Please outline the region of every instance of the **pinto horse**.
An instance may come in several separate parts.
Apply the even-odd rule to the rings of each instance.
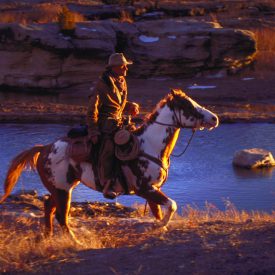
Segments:
[[[129,161],[121,162],[121,169],[127,185],[127,193],[119,183],[115,183],[114,190],[121,194],[135,194],[147,200],[153,214],[158,221],[159,226],[164,227],[168,224],[177,208],[176,202],[164,194],[160,189],[168,177],[169,160],[173,149],[179,136],[180,128],[184,128],[201,129],[206,128],[210,130],[217,127],[219,124],[218,116],[204,108],[197,103],[180,90],[172,90],[168,95],[159,102],[151,114],[147,117],[143,123],[134,133],[139,141],[140,149],[140,153],[136,159]],[[95,174],[91,163],[87,162],[77,162],[69,157],[66,153],[68,142],[62,138],[51,144],[36,146],[17,155],[12,161],[5,180],[4,187],[5,192],[0,201],[0,204],[8,197],[15,185],[22,171],[29,166],[36,168],[44,185],[51,194],[44,204],[46,233],[51,236],[53,232],[53,221],[54,215],[61,226],[72,238],[76,240],[73,233],[69,228],[68,221],[72,190],[81,182],[90,188],[98,191],[95,181]],[[166,215],[162,216],[161,206],[167,208]]]

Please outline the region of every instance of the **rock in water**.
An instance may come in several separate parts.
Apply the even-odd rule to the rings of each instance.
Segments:
[[[233,165],[244,168],[250,169],[257,168],[270,167],[275,166],[275,162],[271,152],[268,151],[263,149],[257,148],[253,148],[251,149],[246,149],[235,152],[233,160]]]

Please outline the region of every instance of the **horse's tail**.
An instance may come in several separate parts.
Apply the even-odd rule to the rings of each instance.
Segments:
[[[0,204],[5,201],[5,199],[9,196],[17,182],[23,170],[29,167],[34,170],[36,167],[37,161],[39,156],[41,152],[44,147],[43,145],[37,145],[28,150],[26,150],[16,156],[12,161],[8,170],[4,184],[4,192],[5,192],[3,196],[0,200]]]

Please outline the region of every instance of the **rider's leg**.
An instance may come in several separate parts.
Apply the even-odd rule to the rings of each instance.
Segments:
[[[106,135],[103,140],[101,146],[99,156],[99,173],[100,181],[103,186],[103,195],[108,198],[114,198],[118,195],[112,190],[112,185],[114,178],[114,167],[115,161],[114,152],[115,148],[113,140],[111,136]]]

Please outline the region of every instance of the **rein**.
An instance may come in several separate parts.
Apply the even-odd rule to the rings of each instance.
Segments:
[[[187,145],[186,146],[182,152],[178,154],[170,154],[174,157],[180,157],[185,153],[189,146],[194,136],[196,130],[193,129],[192,132],[192,134],[188,141]]]

